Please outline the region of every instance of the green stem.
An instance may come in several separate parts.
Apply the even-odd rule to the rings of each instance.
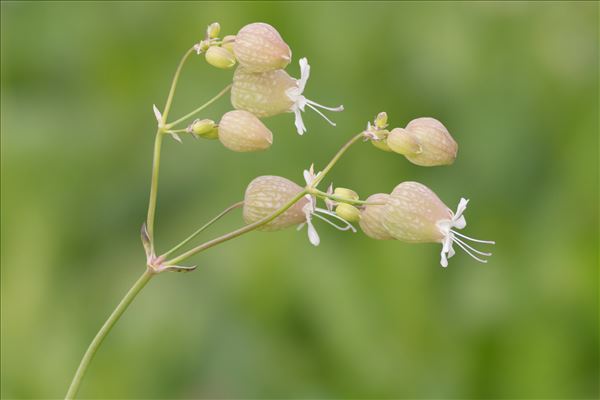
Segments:
[[[153,161],[149,201],[146,224],[148,234],[152,250],[154,250],[154,228],[155,214],[157,201],[158,183],[160,166],[161,150],[163,135],[159,128],[156,134],[154,147]]]
[[[195,49],[191,48],[183,55],[180,61],[173,77],[171,85],[165,106],[157,132],[155,137],[151,183],[146,224],[147,229],[152,251],[154,251],[154,225],[158,188],[158,179],[160,167],[160,158],[161,154],[162,138],[164,130],[164,126],[171,107],[181,71],[185,62]]]
[[[304,189],[279,209],[268,216],[260,220],[214,239],[204,243],[170,260],[164,262],[164,265],[176,265],[188,258],[200,252],[237,237],[254,230],[268,223],[283,213],[291,207],[308,192]]]
[[[186,52],[180,61],[173,78],[168,96],[162,116],[162,124],[165,124],[172,104],[176,88],[182,68],[185,62],[190,55],[195,51],[193,47]]]
[[[204,230],[214,223],[227,214],[231,211],[240,207],[243,206],[243,201],[234,204],[230,206],[224,210],[204,225],[197,230],[184,240],[162,255],[160,256],[166,259],[170,255],[188,243]]]
[[[166,129],[169,129],[174,126],[180,123],[193,116],[207,107],[217,100],[225,94],[231,89],[232,85],[233,84],[229,84],[215,96],[199,107],[187,114],[173,122],[166,125]]]
[[[327,165],[321,172],[312,184],[312,188],[315,188],[323,179],[327,174],[333,167],[345,152],[358,140],[364,136],[362,132],[356,135],[345,144],[340,149]]]
[[[136,296],[154,275],[151,269],[148,268],[130,289],[117,306],[98,332],[86,351],[74,376],[65,398],[66,399],[74,399],[78,391],[84,376],[92,359],[105,338]]]
[[[311,193],[323,198],[328,198],[335,201],[349,204],[362,205],[385,205],[385,203],[375,202],[369,202],[361,200],[355,200],[334,195],[329,194],[321,191],[317,189],[311,189],[310,192]]]

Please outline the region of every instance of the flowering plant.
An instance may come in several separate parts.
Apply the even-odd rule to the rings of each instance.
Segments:
[[[441,243],[440,264],[447,268],[449,258],[453,257],[455,244],[476,260],[482,262],[492,254],[475,249],[466,241],[490,244],[494,242],[473,239],[457,231],[467,227],[464,215],[468,200],[461,198],[456,212],[451,211],[432,190],[417,182],[401,182],[389,193],[376,193],[362,200],[354,190],[330,185],[325,192],[317,188],[337,162],[352,145],[361,141],[370,142],[379,149],[404,155],[410,162],[422,166],[439,166],[453,164],[459,146],[442,123],[432,118],[418,118],[411,121],[403,128],[398,127],[388,130],[388,116],[384,111],[339,149],[327,165],[316,173],[313,165],[303,171],[304,186],[280,176],[261,176],[254,179],[246,188],[243,200],[233,204],[171,249],[158,254],[154,236],[161,149],[165,136],[183,143],[181,135],[189,135],[197,139],[218,140],[228,149],[238,152],[254,152],[268,149],[273,143],[273,134],[261,119],[283,113],[294,113],[296,133],[303,135],[307,130],[301,115],[307,107],[318,113],[330,124],[336,125],[318,109],[336,112],[343,111],[343,106],[326,107],[306,98],[304,94],[310,73],[310,66],[306,58],[300,58],[300,79],[291,78],[284,69],[292,60],[292,51],[275,28],[265,23],[253,23],[245,26],[235,35],[220,36],[220,24],[214,23],[208,26],[204,38],[186,51],[177,68],[163,109],[153,106],[157,127],[155,138],[149,201],[147,217],[141,228],[141,238],[146,256],[146,269],[115,309],[91,343],[79,365],[66,397],[75,397],[88,366],[103,340],[136,296],[152,278],[164,272],[191,272],[197,267],[182,264],[194,255],[254,230],[276,231],[294,226],[299,230],[306,226],[309,242],[316,247],[321,241],[316,228],[317,218],[343,231],[357,232],[356,223],[369,238],[380,240],[395,239],[412,243]],[[194,54],[204,57],[208,64],[217,68],[230,69],[237,65],[231,83],[206,103],[173,122],[168,120],[179,76],[185,62]],[[225,215],[241,207],[245,225],[235,230],[184,251],[179,251],[193,241],[198,235]],[[229,92],[233,110],[225,113],[218,123],[208,119],[191,119]],[[319,201],[324,202],[325,208],[318,206]],[[188,120],[186,128],[179,126]]]

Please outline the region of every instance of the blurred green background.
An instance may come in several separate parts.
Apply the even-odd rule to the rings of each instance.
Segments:
[[[382,110],[388,111],[392,126],[401,126],[419,116],[440,118],[460,144],[459,157],[452,167],[421,169],[398,155],[378,151],[369,144],[357,144],[334,169],[330,179],[363,195],[389,191],[402,180],[417,180],[432,188],[453,210],[461,196],[470,198],[465,234],[497,241],[491,263],[482,266],[460,252],[445,270],[439,266],[439,246],[373,241],[361,234],[340,233],[320,223],[321,247],[312,248],[304,232],[252,233],[193,258],[200,268],[192,274],[163,274],[149,284],[108,337],[89,370],[79,395],[95,398],[598,398],[598,3],[483,3],[305,2],[282,3],[105,2],[2,2],[2,252],[2,312],[1,393],[3,398],[51,398],[63,396],[85,348],[105,318],[145,266],[138,232],[146,212],[155,121],[150,106],[164,102],[174,69],[183,52],[200,39],[208,22],[220,21],[223,34],[234,34],[245,24],[261,20],[275,26],[293,50],[294,61],[287,70],[298,77],[297,59],[307,55],[313,69],[306,96],[327,105],[345,104],[346,112],[332,116],[339,126],[332,128],[312,112],[306,113],[307,135],[296,136],[291,113],[265,121],[275,134],[275,145],[265,153],[237,154],[224,149],[218,141],[165,141],[157,222],[158,249],[166,249],[228,205],[241,199],[247,182],[260,174],[277,174],[302,182],[302,170],[314,162],[322,168],[340,145]],[[197,56],[184,69],[172,116],[180,116],[210,98],[231,80],[231,71],[214,70]],[[202,236],[207,239],[241,225],[239,211]],[[216,120],[232,107],[226,97],[202,115]]]

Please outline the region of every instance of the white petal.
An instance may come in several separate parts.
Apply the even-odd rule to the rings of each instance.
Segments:
[[[298,135],[303,135],[306,131],[307,130],[304,124],[302,119],[301,112],[298,108],[294,111],[295,117],[295,124],[297,131]]]
[[[298,86],[300,94],[303,93],[304,90],[310,75],[310,66],[307,61],[307,58],[304,57],[299,60],[301,78],[298,81]]]
[[[308,234],[309,240],[312,245],[317,246],[320,244],[320,239],[318,234],[311,222],[308,222]]]
[[[456,219],[456,215],[453,219],[454,220],[452,224],[452,226],[457,228],[458,229],[462,229],[466,227],[466,221],[464,216],[462,214],[460,217]]]
[[[461,198],[457,207],[457,209],[453,219],[457,219],[461,217],[464,211],[466,210],[469,200],[464,198]]]
[[[444,250],[442,250],[440,254],[441,258],[440,257],[440,262],[441,266],[445,268],[446,267],[448,266],[448,262]]]

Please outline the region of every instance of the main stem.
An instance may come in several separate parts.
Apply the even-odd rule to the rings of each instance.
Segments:
[[[157,201],[158,186],[158,182],[160,166],[160,159],[164,128],[172,103],[181,71],[185,62],[195,49],[191,48],[182,56],[174,75],[166,102],[155,138],[152,173],[150,193],[146,224],[147,230],[151,245],[152,252],[154,252],[154,231],[155,213]]]
[[[163,134],[160,129],[156,133],[154,147],[151,183],[146,224],[148,234],[152,250],[154,254],[154,226],[156,207],[157,202],[158,184],[160,165],[161,151],[163,136]]]
[[[93,340],[87,349],[80,363],[66,395],[65,399],[74,399],[79,389],[83,377],[91,361],[105,338],[136,296],[155,274],[148,268],[130,289],[106,321]]]

